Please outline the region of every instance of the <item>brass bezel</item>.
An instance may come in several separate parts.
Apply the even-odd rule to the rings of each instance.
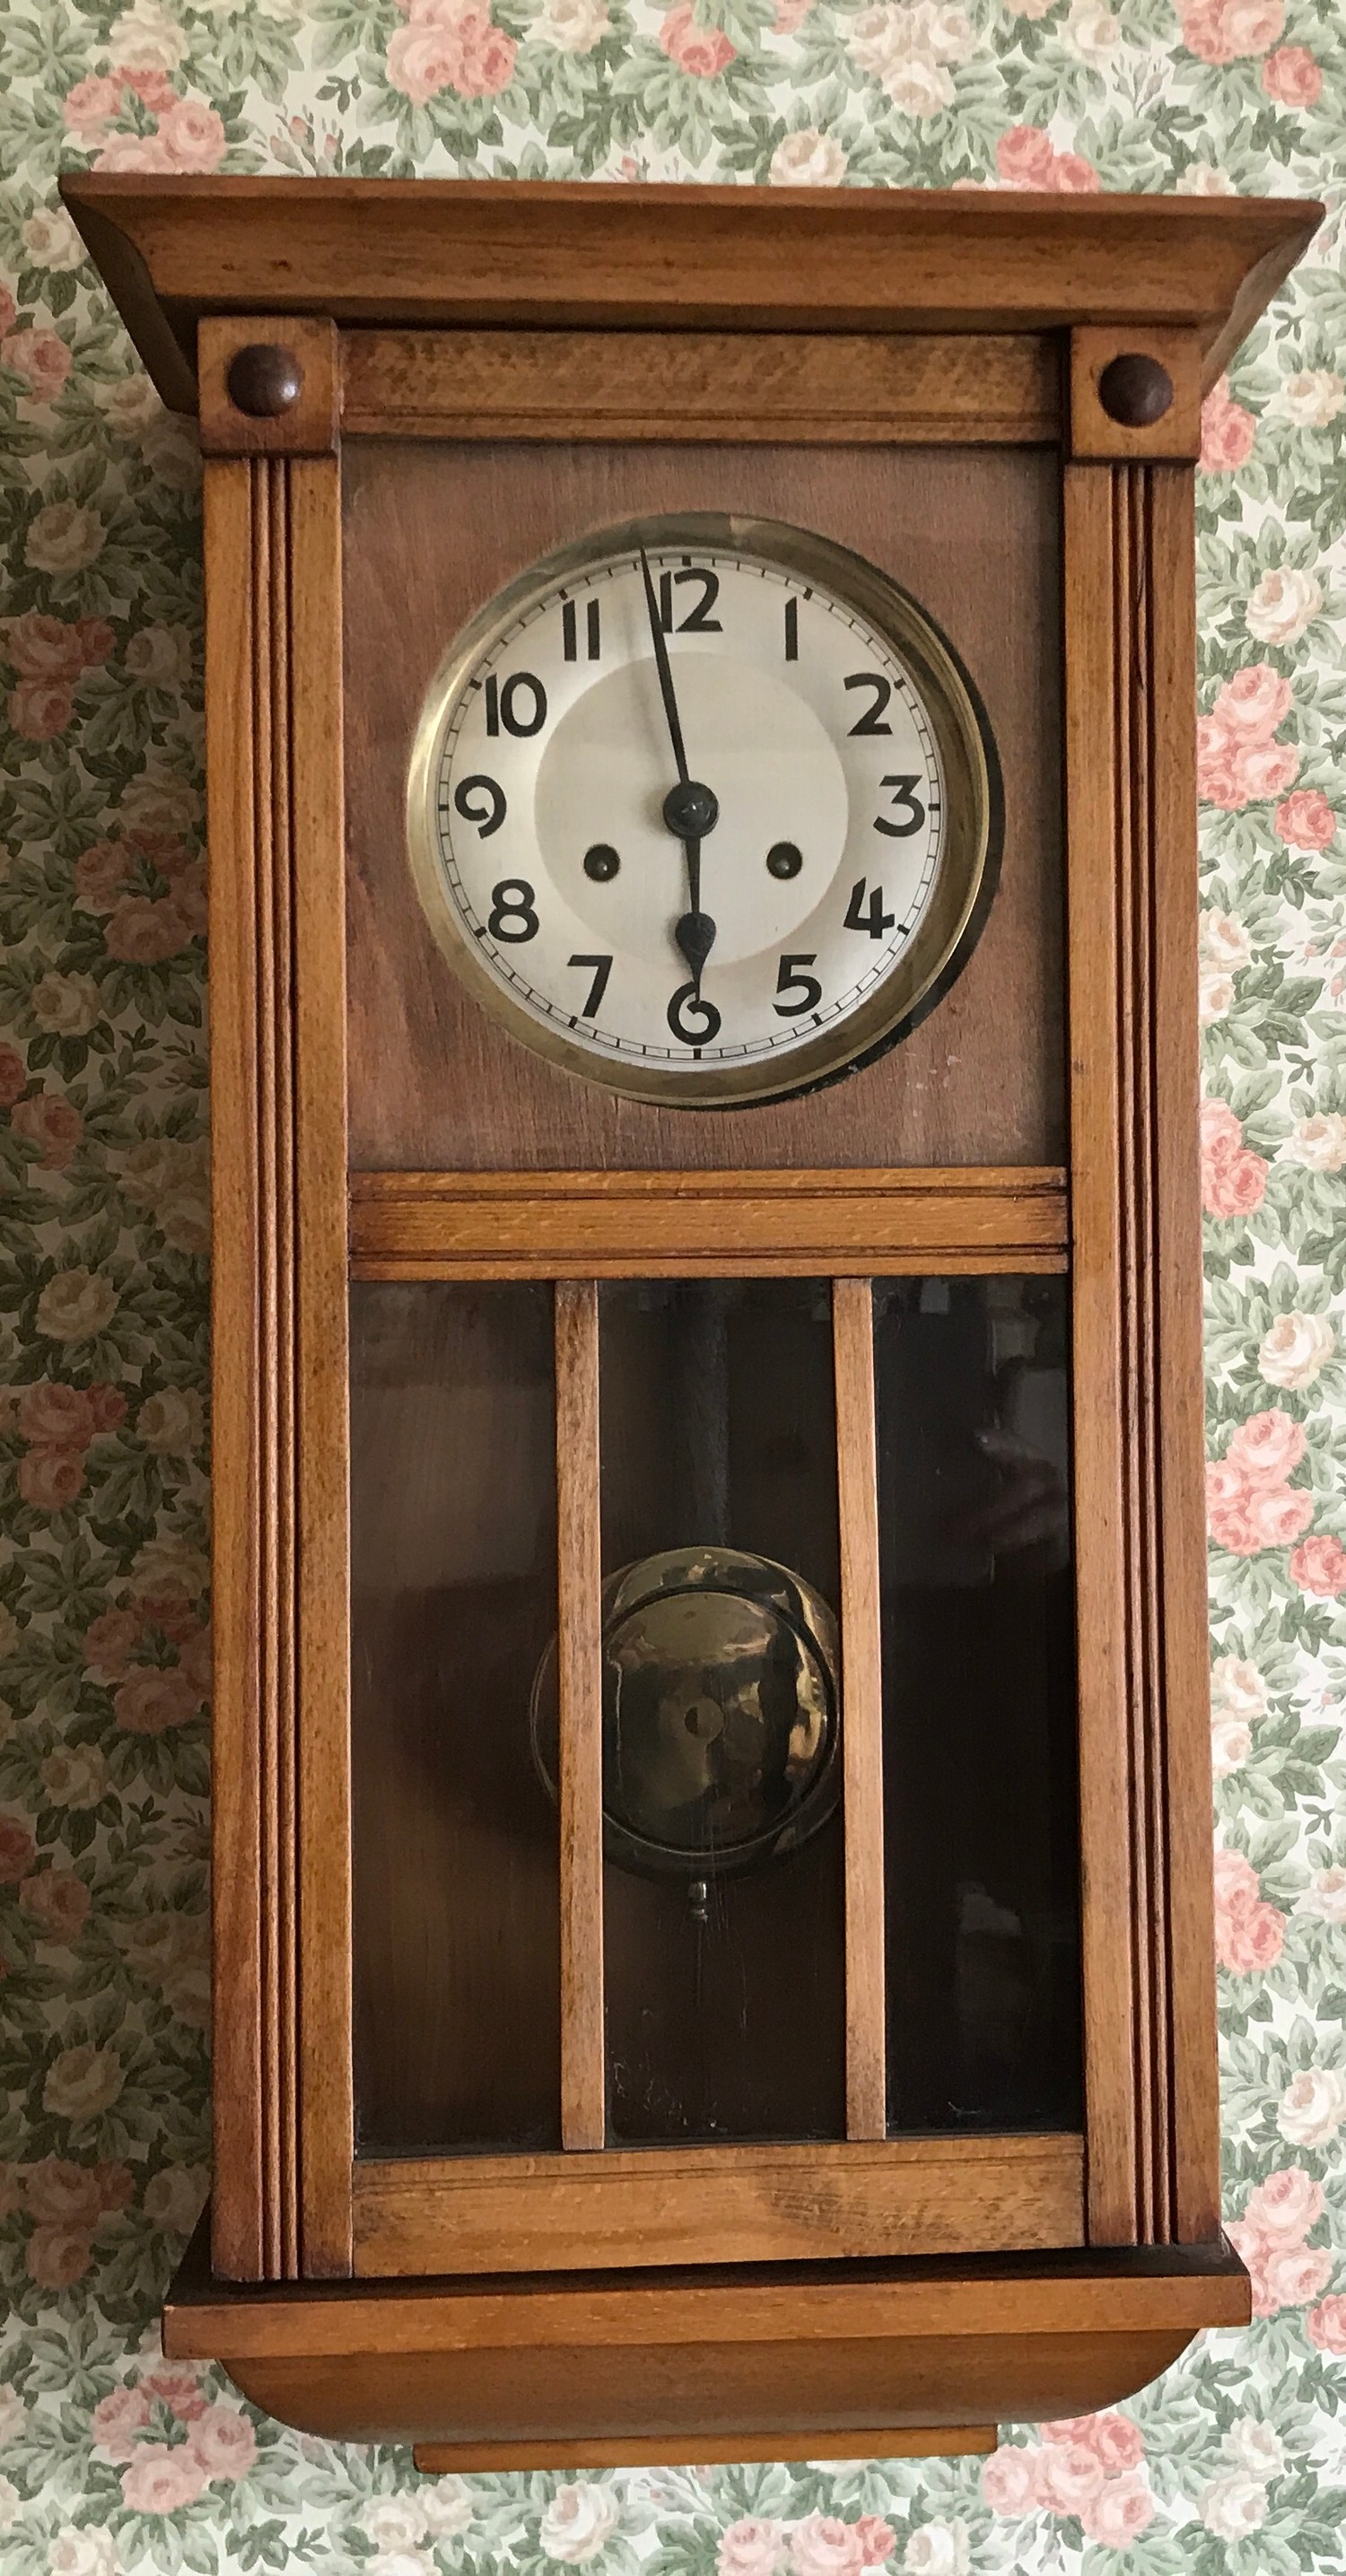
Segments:
[[[514,1037],[568,1072],[634,1099],[657,1104],[709,1108],[767,1102],[824,1083],[885,1050],[952,981],[973,947],[998,867],[1003,810],[999,764],[991,731],[975,687],[950,643],[912,595],[848,548],[785,523],[716,513],[687,513],[619,523],[550,552],[496,592],[462,629],[435,673],[418,719],[408,777],[406,834],[418,893],[436,940],[460,980]],[[444,885],[435,820],[436,786],[444,733],[460,692],[486,649],[535,601],[566,579],[643,546],[651,552],[724,548],[794,571],[865,616],[907,666],[924,700],[944,771],[945,831],[937,881],[928,912],[889,975],[847,1018],[781,1058],[737,1066],[659,1068],[602,1054],[544,1023],[502,985],[483,960]]]

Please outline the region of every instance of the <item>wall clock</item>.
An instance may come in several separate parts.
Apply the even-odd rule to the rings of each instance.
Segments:
[[[998,2418],[1078,2414],[1144,2385],[1200,2327],[1248,2317],[1248,2283],[1220,2234],[1209,1861],[1195,1114],[1193,481],[1201,397],[1313,231],[1320,210],[1284,202],[92,176],[64,193],[166,401],[199,412],[205,456],[215,1264],[215,2173],[212,2214],[168,2301],[169,2351],[219,2357],[259,2404],[329,2436],[413,2440],[423,2466],[503,2467],[987,2449]]]

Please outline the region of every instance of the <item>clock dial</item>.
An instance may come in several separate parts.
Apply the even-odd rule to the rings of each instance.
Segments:
[[[999,784],[994,749],[971,684],[941,634],[904,592],[840,547],[783,526],[699,517],[620,528],[545,560],[493,601],[455,646],[429,694],[412,762],[408,828],[421,894],[436,933],[459,971],[523,1040],[581,1073],[642,1098],[705,1105],[773,1096],[833,1075],[888,1041],[963,961],[998,854]]]

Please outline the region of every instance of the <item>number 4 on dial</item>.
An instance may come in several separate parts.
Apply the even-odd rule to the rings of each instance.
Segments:
[[[865,932],[873,939],[882,939],[895,924],[897,915],[885,912],[883,890],[877,885],[869,897],[867,909],[862,909],[865,905],[867,881],[863,876],[852,888],[843,926],[849,930]]]

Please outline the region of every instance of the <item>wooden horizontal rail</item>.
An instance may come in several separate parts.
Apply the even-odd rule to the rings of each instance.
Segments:
[[[361,1280],[693,1276],[814,1276],[1052,1272],[1066,1268],[1068,1217],[1065,1173],[1054,1167],[740,1173],[736,1172],[352,1173],[350,1231],[352,1277]]]
[[[699,2432],[681,2439],[666,2433],[551,2442],[535,2436],[526,2441],[417,2443],[413,2449],[414,2466],[423,2474],[462,2473],[487,2474],[537,2470],[570,2472],[616,2465],[673,2467],[723,2463],[732,2465],[761,2455],[756,2448],[746,2453],[741,2430],[718,2436]],[[830,2460],[986,2456],[997,2448],[998,2430],[994,2426],[901,2428],[869,2426],[861,2430],[827,2428],[826,2447]],[[769,2445],[772,2462],[815,2459],[821,2435],[816,2426],[800,2432],[772,2432]]]
[[[475,439],[519,438],[820,443],[1051,443],[1061,434],[1060,352],[1044,335],[937,335],[560,331],[354,331],[342,334],[342,427],[346,435]]]
[[[993,2252],[1079,2245],[1083,2236],[1083,2140],[1077,2133],[1051,2133],[707,2148],[613,2150],[589,2153],[358,2161],[354,2169],[355,2269],[359,2276],[650,2266],[685,2261],[692,2244],[701,2263],[948,2254],[970,2246]]]

